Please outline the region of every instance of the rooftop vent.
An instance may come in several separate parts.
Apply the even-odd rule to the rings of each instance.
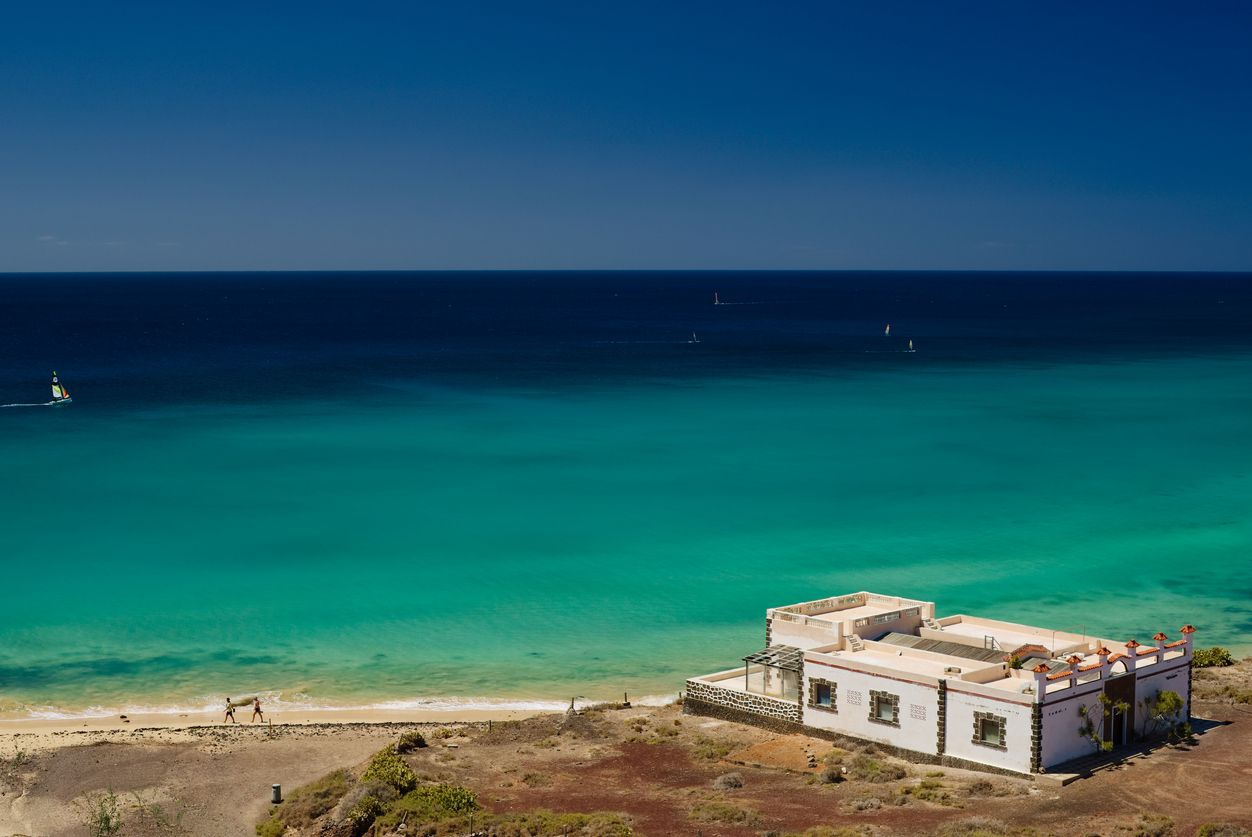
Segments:
[[[944,668],[945,674],[960,674],[962,670],[961,667],[949,666]]]

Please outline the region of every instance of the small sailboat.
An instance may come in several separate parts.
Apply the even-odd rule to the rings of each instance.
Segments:
[[[688,342],[693,344],[696,343],[701,343],[696,333],[693,330],[691,338]]]
[[[720,300],[718,293],[714,291],[714,298],[713,305],[721,305],[723,304]]]
[[[890,336],[891,326],[890,322],[885,325],[884,336]]]
[[[909,338],[908,343],[908,347],[906,351],[911,353],[915,352],[913,340]]]
[[[70,403],[72,400],[67,388],[60,382],[57,374],[54,370],[51,384],[52,390],[52,400],[47,402],[0,404],[0,408],[26,408],[59,406]]]
[[[56,371],[54,370],[51,384],[52,392],[52,401],[48,402],[49,406],[70,403],[72,400],[67,388],[60,382]]]

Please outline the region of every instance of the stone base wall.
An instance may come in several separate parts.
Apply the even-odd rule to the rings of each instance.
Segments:
[[[718,706],[755,716],[799,724],[802,718],[802,708],[798,701],[793,702],[724,688],[697,680],[688,680],[686,684],[686,694],[685,701],[694,701],[703,705]]]
[[[683,700],[683,714],[703,716],[752,726],[783,734],[812,734],[812,730],[797,722],[759,715],[751,712],[733,708],[721,704],[709,703],[686,695]]]

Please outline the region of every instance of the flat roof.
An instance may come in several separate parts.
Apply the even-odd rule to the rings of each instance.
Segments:
[[[897,632],[891,632],[876,641],[944,655],[951,657],[986,663],[1002,663],[1007,651],[969,646],[960,643],[935,639],[927,639],[916,635]]]
[[[945,669],[951,667],[960,667],[963,662],[968,668],[970,661],[956,658],[937,656],[933,658],[894,654],[877,649],[866,648],[860,651],[850,652],[837,652],[829,655],[837,659],[842,658],[851,662],[875,665],[883,668],[930,677],[939,678],[949,677]]]
[[[808,614],[808,618],[834,622],[841,622],[850,621],[896,611],[902,609],[898,607],[891,607],[873,604],[865,604],[841,610],[834,610],[821,613]]]
[[[1067,647],[1084,640],[1081,636],[1064,631],[1059,631],[1012,623],[994,623],[990,620],[985,621],[978,618],[961,615],[958,622],[942,625],[942,632],[981,641],[988,636],[993,637],[1004,653],[1009,653],[1024,645],[1033,644],[1042,645],[1055,654],[1058,647]]]

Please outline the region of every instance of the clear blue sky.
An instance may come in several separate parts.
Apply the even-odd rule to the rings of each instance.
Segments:
[[[0,270],[447,268],[765,268],[1252,269],[1252,5],[1244,3],[602,3],[37,2],[7,3],[0,29]]]

